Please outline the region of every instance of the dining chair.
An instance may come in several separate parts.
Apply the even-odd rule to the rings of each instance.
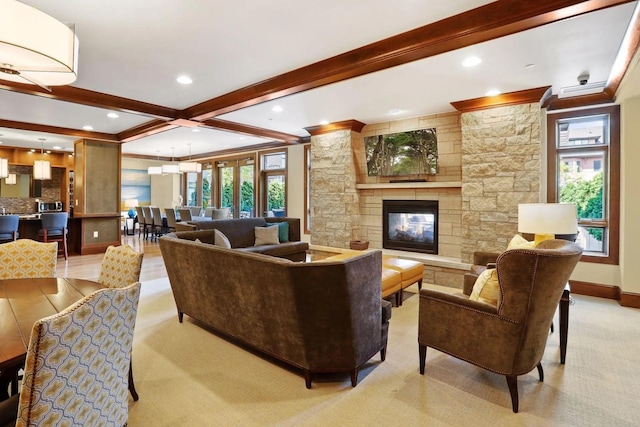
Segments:
[[[191,212],[192,219],[194,217],[202,216],[202,207],[200,206],[190,206],[189,209]]]
[[[180,217],[180,221],[185,222],[183,221],[188,221],[192,220],[191,210],[188,208],[179,208],[178,210]]]
[[[169,207],[171,208],[165,208],[165,214],[167,222],[167,225],[168,231],[176,231],[176,213],[174,209],[175,208]]]
[[[149,206],[144,206],[142,208],[144,220],[144,224],[143,235],[146,240],[149,236],[149,232],[153,232],[153,217],[151,209]]]
[[[0,245],[0,279],[37,278],[56,277],[56,271],[58,244],[54,242],[45,243],[28,239],[20,239]]]
[[[42,225],[42,227],[38,232],[38,239],[44,242],[58,242],[62,243],[62,249],[60,250],[64,256],[65,260],[68,258],[67,244],[68,228],[68,212],[50,212],[48,213],[42,213],[40,217]]]
[[[98,279],[99,283],[108,288],[123,288],[139,281],[142,263],[144,254],[137,252],[128,245],[121,246],[109,246],[106,251],[102,261]],[[129,385],[129,390],[134,400],[138,401],[138,395],[135,388],[132,371],[132,362],[130,362]]]
[[[153,218],[152,239],[157,239],[157,237],[167,232],[167,228],[163,222],[163,218],[159,207],[152,207],[151,209]]]
[[[208,208],[204,208],[203,216],[207,218],[212,218],[212,213],[215,208],[211,207],[206,207]]]
[[[61,425],[69,426],[126,425],[128,420],[128,378],[133,337],[141,286],[138,282],[124,288],[98,290],[58,314],[36,321],[32,328],[25,364],[25,373],[20,393],[3,402],[0,419],[6,420],[13,414],[17,426]]]
[[[221,208],[217,209],[213,209],[211,216],[212,219],[227,219],[229,216],[230,209],[228,208]]]
[[[19,219],[19,215],[0,215],[0,242],[11,241],[15,241],[18,237]]]
[[[138,237],[145,234],[144,233],[145,224],[144,219],[144,214],[141,206],[136,206],[135,208],[137,216],[138,228]]]

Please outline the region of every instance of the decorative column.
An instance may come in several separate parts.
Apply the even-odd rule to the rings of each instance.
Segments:
[[[343,248],[349,248],[349,240],[360,239],[360,206],[358,192],[356,188],[358,170],[354,150],[364,145],[360,133],[365,124],[353,120],[328,125],[305,128],[311,135],[311,191],[310,198],[311,220],[311,244]]]

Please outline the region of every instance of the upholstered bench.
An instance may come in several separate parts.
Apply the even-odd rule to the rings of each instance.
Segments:
[[[417,282],[418,284],[418,288],[421,289],[423,280],[424,266],[421,262],[383,255],[383,269],[387,268],[399,272],[401,275],[401,287],[398,298],[399,300],[399,305],[402,305],[403,297],[403,290],[409,286]]]
[[[394,295],[396,306],[401,306],[403,298],[402,295],[403,289],[417,282],[420,290],[423,279],[424,266],[421,262],[403,259],[395,257],[383,255],[382,276],[382,298],[392,295]],[[339,260],[343,260],[354,256],[362,252],[350,250],[324,259],[326,261]]]

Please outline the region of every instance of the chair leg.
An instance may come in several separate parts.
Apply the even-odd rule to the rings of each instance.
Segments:
[[[64,255],[65,260],[69,259],[68,258],[67,239],[66,235],[63,234],[62,242]],[[66,228],[64,231],[66,232]]]
[[[351,383],[352,387],[356,387],[358,378],[358,368],[355,368],[355,369],[351,371]]]
[[[381,361],[383,361],[384,362],[386,358],[386,346],[380,350]]]
[[[307,389],[311,389],[312,378],[311,377],[311,372],[308,370],[304,370],[304,375],[306,387]]]
[[[420,374],[424,376],[425,369],[425,365],[427,348],[425,345],[419,344],[419,358]]]
[[[132,371],[132,361],[130,361],[129,380],[128,378],[129,384],[129,390],[131,394],[134,401],[138,401],[139,397],[135,389],[135,388]]]
[[[518,413],[518,400],[517,379],[517,375],[507,375],[506,378],[510,393],[512,402],[512,409],[514,413]]]
[[[418,282],[418,289],[421,290],[423,282],[423,279],[420,279]]]
[[[567,289],[565,289],[562,296],[559,306],[560,340],[560,346],[561,364],[565,364],[567,347],[568,329],[569,314],[570,296],[570,291]]]
[[[541,363],[538,363],[537,368],[539,375],[539,381],[542,382],[544,381],[544,374],[543,369]]]

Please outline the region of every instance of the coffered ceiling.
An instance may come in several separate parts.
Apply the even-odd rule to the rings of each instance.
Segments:
[[[39,138],[46,138],[46,148],[71,149],[78,138],[94,138],[123,143],[122,150],[126,155],[157,157],[204,157],[234,149],[301,143],[310,134],[304,129],[329,122],[354,119],[367,124],[453,111],[452,102],[484,97],[490,88],[506,93],[549,87],[545,101],[556,108],[572,105],[571,98],[557,99],[563,88],[581,89],[577,76],[588,73],[590,86],[601,82],[604,92],[586,97],[595,102],[611,101],[637,45],[636,1],[549,1],[503,0],[495,2],[468,0],[430,2],[411,0],[326,0],[320,3],[302,0],[212,2],[208,0],[66,1],[24,0],[64,23],[73,23],[80,43],[78,78],[70,87],[52,87],[51,93],[37,86],[0,81],[0,141],[6,146],[41,148]],[[461,62],[472,55],[483,61],[475,67],[464,67]],[[181,75],[189,76],[194,82],[185,86],[175,81]],[[631,34],[631,52],[623,40],[626,32]]]

